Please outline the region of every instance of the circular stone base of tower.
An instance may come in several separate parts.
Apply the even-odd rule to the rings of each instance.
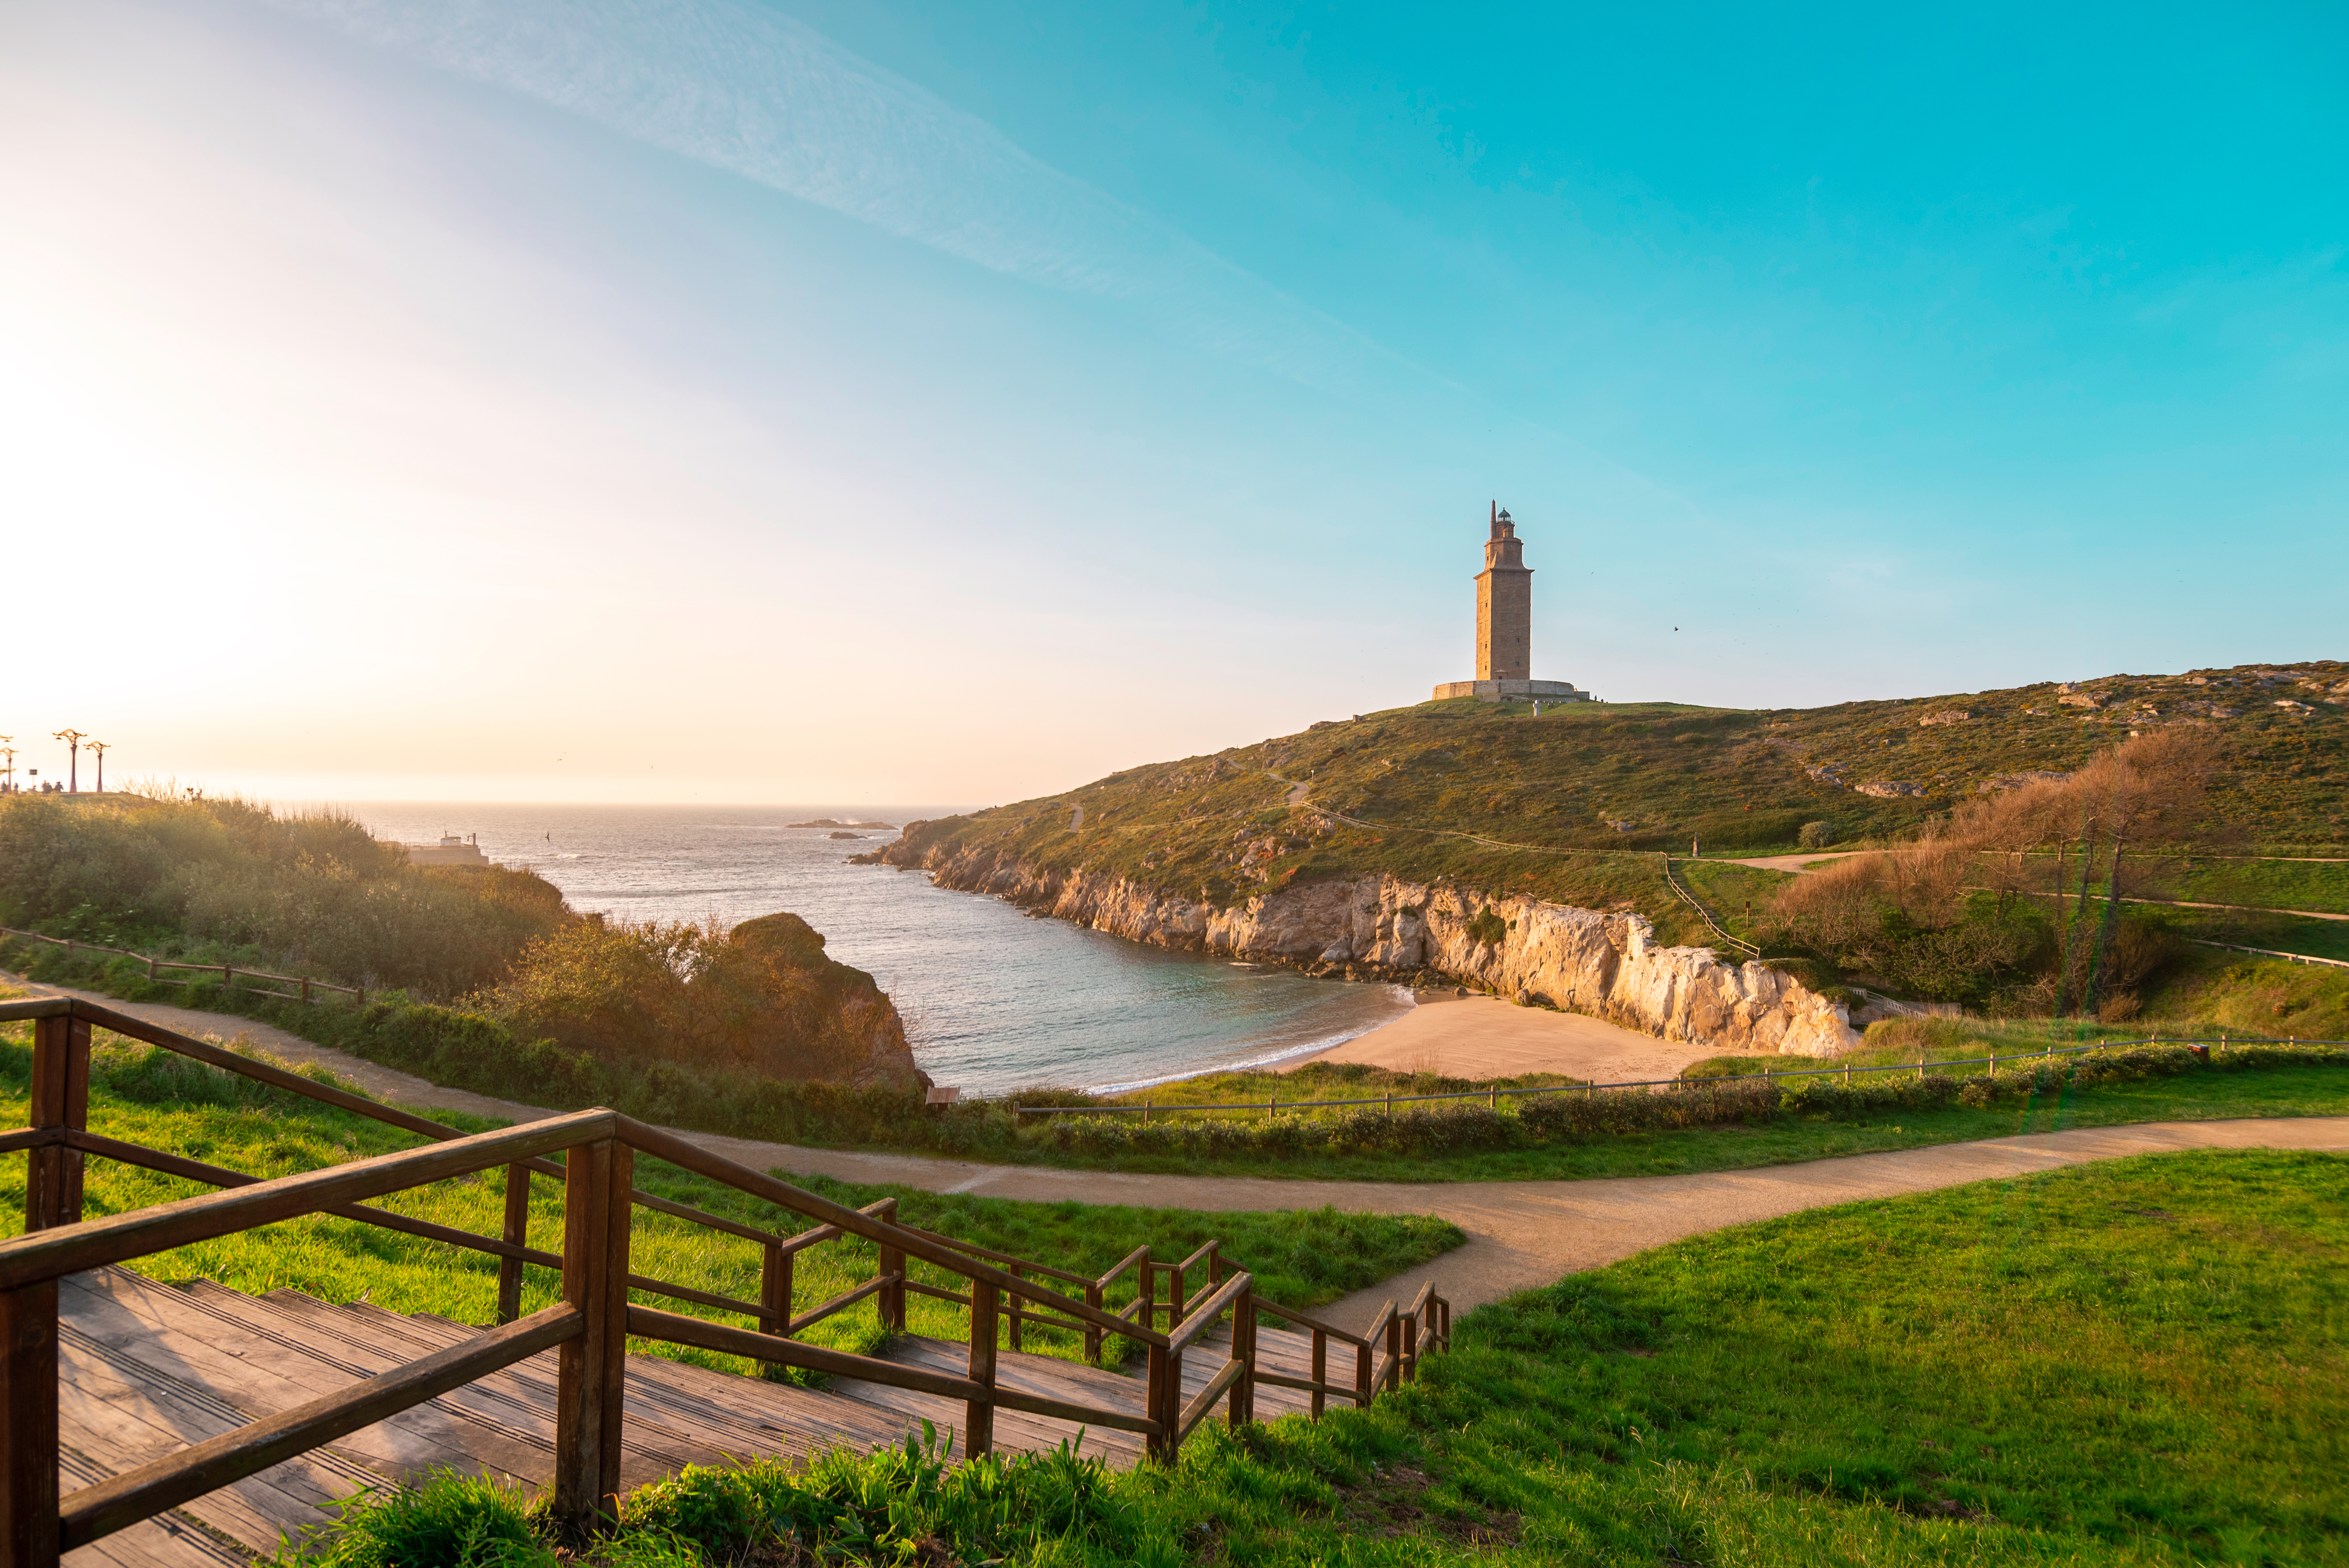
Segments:
[[[1488,701],[1593,701],[1591,695],[1568,683],[1545,680],[1512,679],[1508,680],[1480,680],[1439,684],[1433,689],[1433,701],[1469,697]]]

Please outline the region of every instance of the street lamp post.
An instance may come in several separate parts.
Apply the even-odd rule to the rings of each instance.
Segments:
[[[53,738],[67,740],[69,748],[69,793],[78,792],[78,754],[83,732],[68,729],[53,733]]]
[[[84,748],[92,751],[96,758],[97,773],[96,792],[104,793],[103,774],[103,757],[109,744],[92,740],[83,742]]]
[[[14,766],[15,748],[6,743],[13,740],[13,736],[0,736],[0,758],[5,758],[5,766],[0,766],[0,793],[14,793],[16,789],[14,779],[16,770]]]

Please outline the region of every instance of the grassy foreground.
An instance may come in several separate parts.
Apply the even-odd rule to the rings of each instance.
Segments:
[[[696,1471],[633,1494],[604,1562],[650,1563],[1421,1564],[1479,1562],[1777,1565],[1931,1563],[2340,1564],[2349,1553],[2349,1157],[2304,1153],[2201,1151],[2142,1158],[1793,1216],[1691,1240],[1480,1310],[1459,1321],[1457,1352],[1426,1363],[1422,1382],[1364,1413],[1337,1412],[1317,1427],[1293,1418],[1236,1438],[1205,1428],[1174,1469],[1113,1474],[1061,1455],[944,1467],[917,1450],[835,1456],[806,1470]],[[453,1480],[409,1497],[360,1503],[311,1560],[348,1564],[458,1561],[447,1545],[464,1531],[507,1553],[472,1560],[553,1564],[518,1498]]]
[[[838,1201],[857,1205],[895,1194],[905,1221],[1072,1271],[1101,1274],[1143,1243],[1176,1257],[1212,1237],[1257,1274],[1269,1298],[1305,1309],[1390,1276],[1460,1243],[1457,1227],[1432,1218],[1309,1212],[1208,1214],[1184,1210],[1031,1203],[863,1186],[777,1172]],[[288,1174],[417,1146],[423,1140],[381,1123],[308,1101],[100,1031],[93,1055],[90,1130],[265,1177]],[[396,1312],[430,1311],[480,1325],[495,1315],[495,1259],[341,1219],[310,1217],[151,1255],[130,1265],[157,1279],[209,1278],[253,1294],[291,1287],[335,1303],[363,1299]],[[637,1273],[740,1299],[757,1300],[761,1255],[753,1243],[640,1209],[632,1242]],[[490,1235],[502,1227],[503,1175],[492,1171],[440,1182],[380,1201],[400,1212]],[[812,1228],[812,1222],[657,1161],[637,1163],[636,1185],[662,1196],[789,1234]],[[208,1187],[96,1159],[86,1176],[86,1211],[91,1219],[211,1191]],[[802,1310],[870,1277],[878,1264],[872,1243],[849,1238],[800,1253],[795,1284]],[[0,1026],[0,1126],[23,1125],[30,1071],[29,1025]],[[807,1331],[811,1342],[863,1351],[881,1340],[875,1312],[855,1307]],[[560,1182],[534,1180],[531,1244],[559,1253],[562,1229]],[[960,1339],[968,1321],[959,1308],[915,1295],[907,1305],[911,1331]],[[0,1161],[0,1234],[22,1229],[25,1161]],[[631,1348],[739,1372],[749,1363],[694,1348],[640,1342]],[[532,1267],[525,1272],[524,1311],[553,1304],[559,1282],[555,1271]],[[1029,1349],[1081,1357],[1077,1336],[1030,1328]],[[706,1307],[639,1294],[634,1299],[696,1315],[721,1315]],[[499,1125],[438,1111],[433,1114],[470,1131]],[[1108,1296],[1114,1308],[1135,1295],[1131,1274]],[[917,1264],[915,1275],[946,1283],[942,1274]]]

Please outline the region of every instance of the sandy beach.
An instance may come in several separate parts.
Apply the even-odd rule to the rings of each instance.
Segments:
[[[1305,1061],[1355,1062],[1402,1071],[1426,1071],[1475,1079],[1553,1072],[1600,1083],[1670,1078],[1690,1063],[1723,1054],[1713,1047],[1661,1040],[1588,1016],[1515,1005],[1490,996],[1424,992],[1416,994],[1417,1006],[1398,1019],[1318,1055],[1287,1065],[1293,1068]]]

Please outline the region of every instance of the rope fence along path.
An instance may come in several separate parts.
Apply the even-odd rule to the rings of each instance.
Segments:
[[[202,974],[218,974],[227,988],[237,988],[239,978],[295,987],[291,991],[260,991],[264,995],[306,1002],[322,1000],[315,992],[347,995],[363,1004],[367,995],[363,987],[343,985],[303,976],[290,976],[223,964],[207,964],[166,960],[136,951],[0,926],[0,936],[35,941],[67,949],[69,958],[84,951],[131,957],[146,964],[150,980],[160,978],[162,970],[192,971]],[[257,986],[246,985],[246,990],[261,990]]]
[[[1685,1078],[1603,1083],[1578,1083],[1521,1088],[1491,1088],[1420,1095],[1391,1095],[1345,1099],[1278,1101],[1276,1092],[1266,1103],[1168,1104],[1026,1107],[1015,1102],[1010,1109],[1015,1116],[1105,1116],[1140,1114],[1146,1123],[1153,1115],[1233,1112],[1268,1114],[1381,1105],[1390,1114],[1395,1105],[1480,1099],[1496,1109],[1500,1099],[1525,1099],[1554,1095],[1645,1088],[1689,1089],[1720,1084],[1788,1078],[1840,1077],[1849,1083],[1856,1074],[1912,1072],[1922,1078],[1928,1068],[1989,1065],[1994,1077],[2000,1063],[2013,1064],[2091,1052],[2128,1049],[2146,1046],[2183,1045],[2203,1051],[2262,1045],[2344,1046],[2349,1040],[2223,1036],[2214,1038],[2158,1037],[2072,1047],[2049,1047],[2038,1052],[1995,1053],[1984,1057],[1858,1066],[1854,1064],[1692,1079]]]

